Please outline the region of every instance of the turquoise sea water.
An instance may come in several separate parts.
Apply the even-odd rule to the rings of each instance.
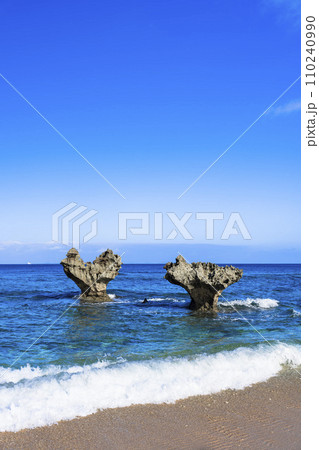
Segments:
[[[164,279],[163,265],[127,265],[122,267],[117,278],[108,284],[108,292],[114,295],[113,303],[90,304],[75,300],[79,292],[74,283],[65,276],[61,265],[0,265],[1,292],[0,297],[0,420],[2,430],[13,430],[40,425],[91,413],[101,408],[151,402],[171,401],[191,395],[214,392],[228,387],[241,388],[251,383],[264,380],[278,372],[283,363],[299,365],[300,323],[300,265],[236,265],[245,271],[242,280],[226,289],[220,299],[220,312],[215,316],[195,313],[187,309],[189,298],[183,289],[173,285]],[[33,398],[34,410],[31,414],[26,402]],[[28,350],[29,346],[45,332],[43,336]],[[149,300],[147,304],[141,304],[145,297]]]

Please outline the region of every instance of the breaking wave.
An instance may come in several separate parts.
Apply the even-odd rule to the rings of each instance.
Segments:
[[[91,365],[70,367],[52,366],[45,368],[26,366],[19,369],[10,369],[0,368],[0,431],[14,431],[52,424],[62,420],[69,420],[79,416],[85,416],[102,409],[127,406],[137,404],[172,402],[191,396],[215,393],[225,389],[240,389],[257,382],[265,381],[279,372],[283,364],[300,365],[300,347],[278,343],[273,346],[263,345],[253,348],[242,347],[232,351],[225,351],[210,355],[201,355],[191,358],[172,358],[135,362],[129,362],[122,360],[116,362],[102,361]]]
[[[219,301],[218,305],[225,307],[239,306],[241,307],[260,308],[265,309],[277,307],[279,304],[278,300],[266,298],[265,299],[259,298],[254,299],[252,298],[248,298],[245,300],[241,300],[223,301]]]
[[[178,299],[171,297],[164,298],[158,297],[154,297],[152,298],[146,299],[151,302],[162,302],[166,301],[171,302],[176,302],[178,303],[183,302],[184,304],[185,300],[183,299]],[[191,300],[187,300],[185,301],[189,301]]]

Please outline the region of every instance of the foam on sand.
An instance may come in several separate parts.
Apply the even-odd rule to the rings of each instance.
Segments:
[[[128,362],[124,361],[116,363],[105,361],[83,367],[77,366],[67,368],[52,366],[42,369],[29,366],[18,369],[9,369],[3,374],[5,368],[1,368],[0,375],[4,376],[0,381],[0,431],[13,431],[52,424],[60,420],[69,420],[79,416],[86,416],[101,409],[128,406],[134,404],[173,402],[190,396],[215,393],[228,388],[240,389],[257,382],[265,381],[279,372],[283,364],[300,365],[300,347],[280,343],[273,346],[263,345],[253,348],[239,348],[235,350],[221,352],[211,355],[201,355],[191,358],[173,358],[136,362]]]

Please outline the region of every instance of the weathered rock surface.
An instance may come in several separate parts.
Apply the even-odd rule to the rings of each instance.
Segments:
[[[119,255],[114,254],[112,250],[109,249],[96,258],[92,263],[90,262],[84,263],[80,256],[78,251],[74,248],[71,248],[68,252],[65,259],[61,261],[65,274],[76,283],[81,290],[81,299],[99,302],[112,301],[106,292],[107,284],[117,276],[122,263]]]
[[[212,311],[214,312],[218,310],[217,303],[222,291],[232,284],[240,280],[243,274],[243,270],[230,266],[221,267],[215,264],[199,262],[188,264],[181,255],[176,258],[176,263],[167,263],[164,267],[167,271],[164,278],[168,280],[170,283],[178,285],[184,288],[189,294],[191,298],[190,309],[202,311]]]

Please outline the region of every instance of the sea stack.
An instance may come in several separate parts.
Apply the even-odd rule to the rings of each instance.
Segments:
[[[117,276],[122,263],[120,256],[113,253],[113,251],[109,249],[96,258],[92,263],[90,262],[84,263],[80,256],[78,251],[74,248],[71,248],[68,252],[65,259],[61,261],[65,274],[74,281],[81,291],[81,299],[94,302],[101,302],[112,301],[106,292],[107,284]]]
[[[182,287],[187,291],[191,298],[190,309],[205,312],[209,311],[214,312],[218,312],[218,299],[224,289],[241,279],[244,271],[232,266],[228,266],[222,267],[212,263],[204,263],[200,262],[188,264],[181,255],[176,258],[176,263],[169,262],[163,267],[167,271],[164,278],[168,280],[170,283],[178,285]]]

